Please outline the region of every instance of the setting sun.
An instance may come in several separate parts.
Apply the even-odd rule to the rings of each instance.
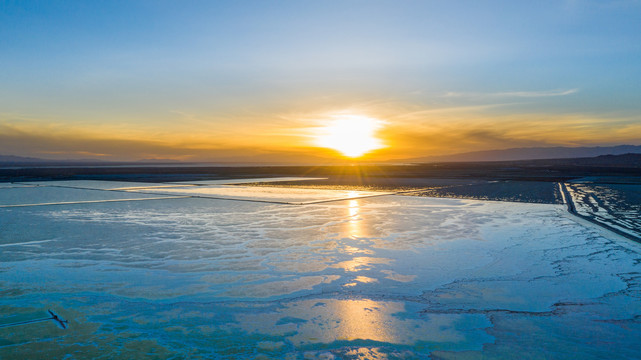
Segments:
[[[381,128],[382,124],[380,120],[364,116],[348,115],[335,116],[325,127],[319,128],[316,137],[316,145],[336,150],[348,157],[359,157],[373,150],[383,148],[384,144],[375,136],[377,130]]]

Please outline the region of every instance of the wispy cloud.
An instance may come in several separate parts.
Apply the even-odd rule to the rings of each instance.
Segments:
[[[487,114],[480,112],[472,112],[459,116],[447,116],[442,113],[435,117],[425,112],[407,113],[403,123],[396,122],[384,133],[384,140],[394,145],[389,151],[399,158],[413,153],[417,156],[450,153],[518,147],[545,146],[578,146],[610,144],[639,144],[641,140],[637,134],[641,133],[641,124],[638,117],[619,117],[612,115],[597,116],[582,114]]]
[[[393,121],[412,120],[422,117],[432,115],[439,115],[451,113],[462,113],[464,114],[485,111],[510,104],[486,104],[484,105],[457,106],[445,107],[437,107],[428,109],[397,113],[389,117]]]
[[[448,92],[444,94],[444,97],[462,98],[531,98],[554,97],[565,96],[577,93],[580,89],[574,88],[572,89],[560,89],[537,91],[512,91],[488,93],[468,92]]]

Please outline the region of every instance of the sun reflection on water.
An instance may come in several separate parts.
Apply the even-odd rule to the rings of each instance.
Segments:
[[[334,303],[336,314],[341,320],[341,325],[337,330],[335,335],[338,340],[352,340],[359,339],[376,341],[394,343],[398,341],[396,334],[392,331],[393,327],[390,324],[390,314],[385,305],[371,300],[347,300]],[[403,310],[401,305],[394,311],[399,311]]]
[[[349,200],[348,209],[348,213],[349,219],[348,223],[349,227],[348,230],[350,238],[357,238],[362,236],[361,222],[359,218],[360,211],[359,200]]]

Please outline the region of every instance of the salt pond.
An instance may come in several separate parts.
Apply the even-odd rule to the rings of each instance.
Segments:
[[[571,217],[562,205],[550,205],[416,197],[323,190],[306,190],[298,196],[291,189],[230,187],[223,184],[197,184],[160,189],[157,184],[86,182],[77,183],[37,183],[0,187],[0,205],[29,205],[18,207],[0,207],[0,324],[43,317],[50,308],[70,322],[66,331],[49,322],[0,328],[0,358],[76,358],[353,359],[548,358],[557,359],[638,358],[641,346],[641,245]],[[246,201],[211,198],[219,188]],[[267,199],[309,203],[302,205],[250,201]],[[344,200],[314,203],[339,198]]]

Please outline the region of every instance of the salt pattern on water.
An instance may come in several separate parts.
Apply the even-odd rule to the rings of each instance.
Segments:
[[[294,205],[201,198],[168,198],[164,200],[75,204],[0,209],[0,306],[4,323],[42,317],[49,307],[70,323],[66,331],[44,322],[25,327],[0,329],[0,357],[73,358],[139,358],[290,359],[307,358],[365,359],[374,358],[434,359],[527,356],[531,358],[635,358],[641,350],[638,339],[641,334],[641,250],[637,244],[596,227],[576,222],[561,205],[523,204],[388,195],[298,206]],[[135,192],[65,189],[64,196],[42,183],[29,198],[49,201],[53,198],[95,199],[116,196],[148,196]],[[18,188],[1,188],[0,199],[19,199]],[[329,190],[317,190],[316,199],[339,197]]]

